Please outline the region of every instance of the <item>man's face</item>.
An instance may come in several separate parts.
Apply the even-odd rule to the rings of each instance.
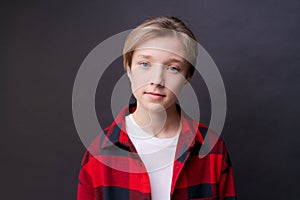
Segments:
[[[137,107],[141,106],[148,110],[154,110],[162,107],[166,110],[175,104],[176,100],[182,89],[187,82],[186,76],[188,69],[188,65],[184,58],[184,50],[182,45],[175,37],[160,37],[152,39],[145,42],[136,48],[133,55],[131,69],[128,68],[127,72],[131,82],[132,91],[137,101]]]

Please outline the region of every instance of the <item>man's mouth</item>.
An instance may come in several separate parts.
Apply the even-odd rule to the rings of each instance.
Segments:
[[[167,96],[162,94],[151,92],[145,92],[145,94],[153,95],[154,96],[159,96],[163,97]]]

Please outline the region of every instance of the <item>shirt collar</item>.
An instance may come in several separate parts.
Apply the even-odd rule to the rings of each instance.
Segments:
[[[125,148],[130,150],[134,149],[132,143],[129,138],[128,134],[126,132],[125,117],[129,114],[134,112],[136,108],[136,104],[132,104],[124,107],[117,116],[111,125],[104,129],[103,134],[104,137],[101,146],[102,149],[107,148],[114,145]],[[206,126],[190,118],[183,112],[178,104],[176,104],[177,109],[181,115],[182,125],[182,129],[179,138],[178,143],[178,147],[185,150],[189,149],[197,143],[203,144],[204,138],[204,131],[208,129]]]

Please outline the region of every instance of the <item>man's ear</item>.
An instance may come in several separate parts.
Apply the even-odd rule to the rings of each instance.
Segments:
[[[191,78],[192,77],[186,77],[186,78],[183,85],[185,85],[183,87],[185,88],[188,84],[189,82],[190,84]]]
[[[131,83],[131,71],[129,67],[128,66],[126,72],[128,77]]]
[[[128,70],[127,72],[127,75],[130,81],[131,81],[131,74]]]

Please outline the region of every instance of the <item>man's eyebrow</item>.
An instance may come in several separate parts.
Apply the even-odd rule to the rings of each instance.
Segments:
[[[142,58],[149,59],[153,57],[151,55],[147,55],[141,54],[136,56],[139,58]]]
[[[172,62],[179,63],[183,64],[185,60],[183,59],[172,58],[168,60],[168,62]]]
[[[170,62],[183,63],[184,63],[185,60],[183,59],[171,58],[166,61]],[[140,58],[151,59],[152,57],[153,56],[149,55],[140,54],[135,57]]]

